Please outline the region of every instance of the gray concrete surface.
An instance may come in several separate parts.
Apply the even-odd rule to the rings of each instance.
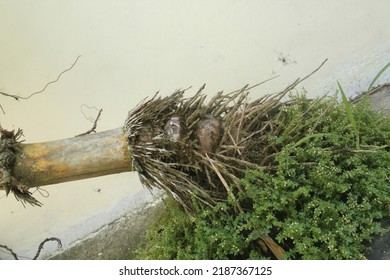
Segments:
[[[385,115],[390,115],[390,83],[386,84],[379,88],[378,89],[374,94],[370,96],[371,101],[371,105],[374,110],[382,111]]]
[[[155,196],[155,200],[147,201],[145,196],[141,197],[142,201],[137,208],[88,235],[82,240],[77,241],[67,249],[59,252],[55,255],[50,257],[50,259],[57,260],[63,259],[76,260],[109,260],[132,259],[135,257],[135,250],[145,244],[145,234],[150,225],[158,218],[164,207],[163,203],[159,196]]]

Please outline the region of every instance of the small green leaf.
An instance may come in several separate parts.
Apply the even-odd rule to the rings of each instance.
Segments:
[[[345,94],[343,89],[338,81],[337,82],[342,98],[342,101],[349,120],[352,126],[352,130],[353,129],[356,136],[356,149],[359,150],[360,150],[360,138],[358,129],[352,110],[351,106]]]
[[[312,138],[320,138],[325,136],[334,137],[340,137],[346,139],[343,136],[331,133],[317,133],[315,134],[311,134],[306,136],[302,138],[296,142],[294,144],[292,147],[293,148],[300,146],[300,145],[309,140]]]
[[[367,93],[369,93],[371,91],[374,84],[379,78],[386,70],[386,69],[390,67],[390,62],[386,64],[378,73],[374,78],[370,84],[368,88]]]

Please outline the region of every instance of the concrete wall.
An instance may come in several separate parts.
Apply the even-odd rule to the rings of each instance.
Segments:
[[[329,59],[320,72],[302,84],[312,96],[335,91],[336,80],[340,81],[350,95],[366,88],[379,69],[390,61],[390,30],[387,23],[390,4],[388,0],[302,1],[241,1],[227,0],[215,1],[151,0],[117,1],[60,1],[43,0],[39,1],[4,1],[0,3],[1,52],[0,61],[0,91],[24,96],[42,89],[46,83],[56,79],[59,73],[70,66],[78,55],[82,56],[72,71],[65,73],[58,82],[49,86],[43,93],[26,100],[15,101],[0,95],[0,103],[6,114],[0,113],[0,123],[4,128],[11,129],[20,127],[24,129],[26,142],[46,141],[70,137],[88,130],[92,124],[86,120],[82,112],[93,118],[98,113],[82,104],[104,109],[98,125],[99,131],[121,126],[129,110],[145,97],[153,95],[158,89],[164,96],[178,88],[194,87],[193,94],[203,83],[207,83],[207,92],[212,94],[222,89],[232,91],[246,84],[254,84],[276,75],[280,77],[253,91],[253,97],[280,90],[292,81],[309,73],[325,59]],[[47,237],[56,236],[62,239],[65,247],[127,213],[133,211],[139,196],[145,197],[136,174],[127,173],[45,187],[51,196],[46,198],[36,191],[35,197],[45,204],[43,208],[24,208],[11,197],[6,198],[4,192],[0,192],[0,243],[10,247],[21,256],[31,257],[40,241]],[[54,252],[55,247],[45,246],[46,252]],[[0,250],[0,259],[11,257]],[[381,81],[389,81],[390,75],[388,71]]]

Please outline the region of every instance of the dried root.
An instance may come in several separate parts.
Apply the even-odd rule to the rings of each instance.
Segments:
[[[62,243],[60,239],[56,237],[49,237],[51,238],[47,238],[40,243],[36,253],[32,260],[37,260],[45,244],[50,241],[56,241],[58,245],[58,248],[62,248]],[[18,256],[12,249],[5,245],[1,245],[0,243],[0,248],[5,249],[11,255],[12,255],[15,260],[19,260],[19,258]]]
[[[282,98],[287,94],[289,90],[266,96],[250,103],[248,96],[248,85],[237,91],[226,94],[220,92],[207,102],[203,86],[193,97],[184,98],[185,90],[179,90],[166,97],[155,96],[149,100],[143,102],[130,112],[125,124],[129,146],[132,152],[134,160],[133,165],[139,173],[142,183],[148,187],[157,187],[165,190],[169,193],[185,207],[189,208],[190,200],[194,198],[208,205],[212,205],[219,201],[227,199],[226,193],[233,195],[229,188],[241,176],[243,171],[249,168],[259,168],[263,162],[260,154],[254,160],[253,155],[254,148],[258,149],[258,145],[262,138],[270,131],[269,118],[277,113]]]
[[[23,133],[21,129],[19,129],[15,132],[16,131],[8,131],[4,129],[0,125],[0,189],[5,189],[7,197],[10,192],[12,192],[18,201],[22,202],[23,206],[26,203],[30,204],[34,206],[39,206],[43,205],[30,194],[32,193],[27,190],[30,188],[12,176],[12,168],[15,160],[15,156],[14,154],[18,147],[19,140]]]

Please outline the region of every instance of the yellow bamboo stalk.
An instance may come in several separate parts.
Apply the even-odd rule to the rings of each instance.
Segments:
[[[130,171],[132,170],[132,158],[123,128],[119,128],[101,132],[56,141],[28,144],[20,144],[20,149],[16,154],[16,160],[12,171],[15,178],[30,187],[34,187],[89,178]]]

